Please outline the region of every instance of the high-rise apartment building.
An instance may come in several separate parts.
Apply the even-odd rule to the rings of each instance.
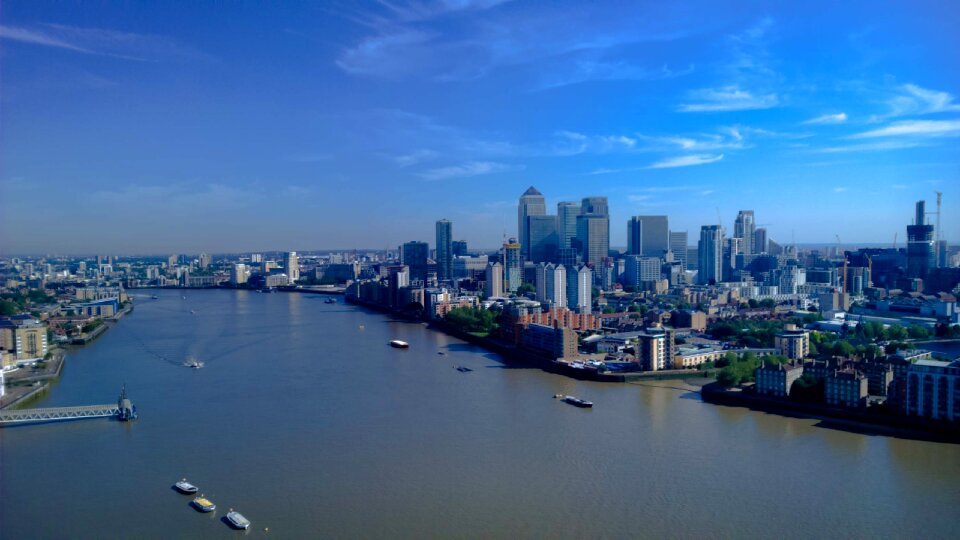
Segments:
[[[427,277],[429,247],[426,242],[418,241],[412,241],[403,244],[400,248],[401,263],[409,268],[409,281],[424,283]]]
[[[572,266],[567,268],[566,276],[567,282],[567,304],[570,309],[583,313],[587,313],[591,312],[592,300],[593,275],[590,268],[584,264],[578,267]]]
[[[526,260],[530,260],[530,241],[527,216],[542,216],[546,215],[545,197],[535,187],[531,186],[519,199],[518,212],[518,228],[519,242],[521,246],[521,254]]]
[[[688,254],[688,234],[686,231],[678,232],[671,231],[669,236],[670,240],[669,244],[669,248],[672,253],[675,260],[681,262],[681,270],[687,270]]]
[[[212,261],[211,256],[205,253],[201,253],[199,256],[199,268],[205,269],[209,267]]]
[[[291,285],[300,279],[299,260],[296,252],[292,251],[285,254],[284,262],[284,266],[289,282]]]
[[[453,254],[452,223],[448,220],[442,219],[436,222],[436,250],[437,276],[438,280],[443,281],[451,280],[453,277]]]
[[[628,221],[627,228],[628,247],[627,254],[663,258],[664,254],[669,248],[669,229],[667,216],[634,216]]]
[[[740,210],[734,224],[734,233],[733,237],[742,239],[741,246],[742,253],[748,256],[755,253],[760,253],[755,248],[755,233],[756,227],[754,211],[750,210]]]
[[[504,296],[504,278],[503,265],[498,262],[491,262],[487,264],[485,272],[485,287],[484,292],[487,298],[500,297]]]
[[[559,202],[557,209],[557,224],[558,250],[573,248],[573,241],[576,237],[577,231],[577,217],[581,212],[581,204],[574,202]]]
[[[527,226],[529,241],[528,260],[535,263],[544,262],[555,262],[557,255],[558,240],[557,229],[557,216],[542,215],[540,216],[527,216]]]
[[[936,267],[936,258],[934,242],[934,225],[926,223],[925,200],[916,202],[914,224],[907,226],[907,272],[910,277],[924,278],[930,268]]]
[[[566,270],[562,265],[558,265],[551,263],[539,263],[536,268],[536,286],[537,300],[549,304],[553,307],[566,307],[566,291],[567,287],[566,278]]]
[[[722,281],[723,228],[718,225],[705,225],[701,227],[700,240],[698,246],[698,283],[703,284],[709,284],[712,280],[714,283]]]
[[[754,254],[766,254],[768,251],[768,243],[767,228],[756,228],[754,235],[754,240],[753,244],[754,248]]]
[[[230,276],[230,283],[233,285],[241,285],[246,283],[248,279],[248,269],[246,265],[242,263],[237,263],[232,266]]]
[[[522,284],[523,270],[523,259],[521,253],[521,246],[515,238],[510,238],[508,242],[503,245],[502,252],[504,279],[504,287],[506,292],[516,292]]]

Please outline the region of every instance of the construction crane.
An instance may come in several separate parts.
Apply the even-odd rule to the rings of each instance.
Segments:
[[[935,257],[937,267],[945,266],[947,261],[941,261],[940,256],[941,225],[940,221],[942,197],[942,192],[936,191],[936,205],[937,209],[936,212],[937,220],[936,218],[935,239],[935,248],[936,252]]]
[[[873,278],[872,271],[872,258],[868,252],[864,254],[868,262],[868,271],[869,273],[867,283],[868,288],[873,286],[872,276]]]
[[[843,294],[848,292],[847,283],[848,264],[848,260],[845,253],[843,252],[841,239],[838,234],[836,235],[837,243],[838,254],[842,255],[843,259],[842,289]]]

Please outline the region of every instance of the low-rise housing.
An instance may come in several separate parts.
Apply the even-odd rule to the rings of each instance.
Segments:
[[[769,363],[764,362],[756,371],[756,390],[758,394],[779,397],[789,397],[793,383],[802,376],[804,369],[802,365],[798,364],[791,364]]]

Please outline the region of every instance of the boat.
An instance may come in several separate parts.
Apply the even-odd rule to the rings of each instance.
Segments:
[[[238,529],[248,529],[251,524],[249,520],[245,518],[242,514],[231,509],[227,514],[226,518],[232,527]]]
[[[213,511],[216,509],[216,505],[211,501],[202,495],[194,499],[191,504],[200,512],[208,513]]]
[[[582,408],[593,408],[593,403],[576,397],[567,395],[562,398],[562,401],[575,406]]]
[[[159,296],[155,295],[152,295],[151,298],[152,299],[156,300],[159,299]]]
[[[205,364],[201,361],[194,359],[186,360],[183,365],[190,368],[197,369],[203,368]]]
[[[460,372],[470,372],[474,370],[470,368],[463,366],[457,366],[455,369]]]
[[[447,354],[443,351],[438,351],[437,355],[445,355]]]
[[[332,298],[328,298],[323,301],[327,304],[335,304],[337,303],[336,299]]]
[[[192,494],[197,493],[198,487],[190,483],[184,478],[174,484],[175,489],[181,493],[186,494]]]
[[[391,340],[389,343],[391,347],[398,348],[407,348],[409,347],[409,343],[399,340]]]

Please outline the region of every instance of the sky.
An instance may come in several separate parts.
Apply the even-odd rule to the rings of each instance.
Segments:
[[[751,208],[774,241],[819,242],[903,242],[918,199],[934,211],[935,191],[943,192],[942,238],[960,242],[960,38],[956,31],[960,2],[563,2],[477,0],[348,2],[58,2],[6,0],[0,12],[0,253],[106,253],[129,254],[385,248],[416,239],[434,243],[435,220],[451,219],[455,236],[478,248],[494,248],[517,230],[517,198],[531,185],[541,190],[554,214],[557,202],[598,195],[610,198],[612,245],[624,246],[630,215],[667,214],[673,231],[688,231],[693,244],[703,224],[732,224],[738,210]]]

